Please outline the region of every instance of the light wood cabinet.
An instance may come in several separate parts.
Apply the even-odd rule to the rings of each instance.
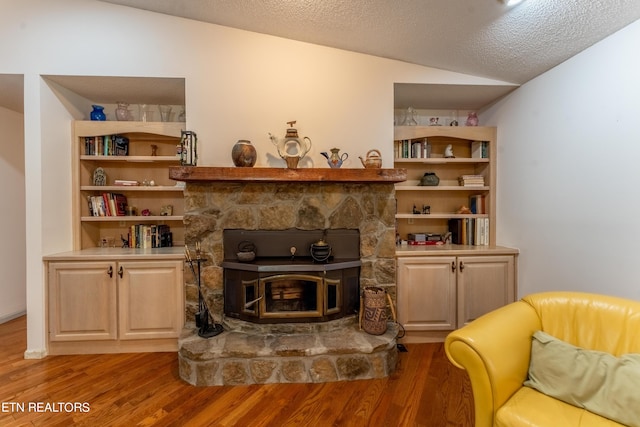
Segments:
[[[517,252],[513,249],[497,247],[485,250],[483,254],[461,254],[461,250],[449,256],[440,253],[427,255],[415,252],[397,258],[397,311],[398,321],[406,331],[405,342],[417,342],[440,341],[450,332],[495,309],[514,301],[516,289]]]
[[[456,262],[456,257],[408,257],[406,258],[398,258],[398,280],[397,309],[398,321],[406,331],[447,330],[453,330],[456,326],[456,276],[451,266]]]
[[[50,263],[48,267],[49,301],[49,340],[56,341],[117,340],[117,292],[115,270],[115,262],[109,262],[91,261],[93,262],[72,262]]]
[[[182,286],[175,285],[182,282],[181,261],[156,261],[140,262],[119,262],[118,269],[118,302],[119,338],[125,340],[159,338],[177,338],[183,324],[181,320],[184,315],[184,304],[182,296]]]
[[[515,295],[515,257],[510,255],[500,255],[490,256],[476,256],[458,257],[456,273],[457,291],[457,327],[461,327],[489,312],[514,301]]]
[[[99,249],[92,251],[88,250],[55,255],[44,258],[47,263],[49,354],[109,353],[115,352],[168,351],[177,350],[177,339],[184,325],[183,263],[178,252],[156,254],[150,253],[117,257],[119,249]]]

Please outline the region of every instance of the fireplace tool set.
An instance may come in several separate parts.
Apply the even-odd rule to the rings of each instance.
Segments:
[[[192,257],[189,248],[185,244],[185,253],[186,261],[189,265],[192,272],[197,281],[198,295],[198,311],[195,315],[195,321],[199,336],[205,338],[210,338],[223,332],[223,325],[215,323],[211,315],[201,290],[201,263],[205,260],[202,258],[201,251],[200,242],[196,242],[196,251],[195,261]]]

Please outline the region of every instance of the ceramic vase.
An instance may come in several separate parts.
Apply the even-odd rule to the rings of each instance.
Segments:
[[[93,121],[105,121],[106,119],[106,115],[103,110],[104,110],[104,107],[99,105],[92,105],[93,110],[91,111],[90,115],[90,119]]]
[[[128,109],[129,105],[128,103],[117,103],[117,107],[115,111],[116,119],[119,121],[128,121],[133,120],[133,118],[130,110]]]
[[[233,146],[231,155],[235,166],[240,167],[252,167],[256,164],[257,154],[255,148],[250,141],[246,140],[238,140],[236,144]]]
[[[479,121],[476,113],[474,112],[469,112],[466,121],[466,126],[478,126]]]

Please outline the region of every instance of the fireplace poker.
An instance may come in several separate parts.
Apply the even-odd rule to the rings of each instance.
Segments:
[[[223,332],[223,328],[221,324],[216,324],[213,318],[212,318],[201,289],[201,264],[204,259],[202,258],[200,242],[196,242],[196,257],[195,262],[197,266],[197,273],[194,265],[194,261],[189,250],[188,246],[185,245],[185,256],[193,274],[197,281],[198,295],[198,311],[195,315],[196,327],[199,327],[198,336],[205,338],[210,338]],[[211,320],[211,325],[208,321]]]

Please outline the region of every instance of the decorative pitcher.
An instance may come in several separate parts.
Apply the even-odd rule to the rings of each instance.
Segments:
[[[340,156],[339,153],[340,149],[336,148],[331,148],[331,155],[325,152],[319,153],[324,156],[328,161],[328,165],[332,168],[340,168],[345,160],[348,158],[348,153],[344,153]]]
[[[286,122],[291,126],[287,130],[284,139],[279,139],[270,133],[269,136],[272,142],[277,148],[278,153],[282,159],[286,161],[288,169],[296,169],[299,161],[301,159],[311,150],[311,141],[308,137],[300,138],[299,139],[297,129],[292,127],[297,121]]]

